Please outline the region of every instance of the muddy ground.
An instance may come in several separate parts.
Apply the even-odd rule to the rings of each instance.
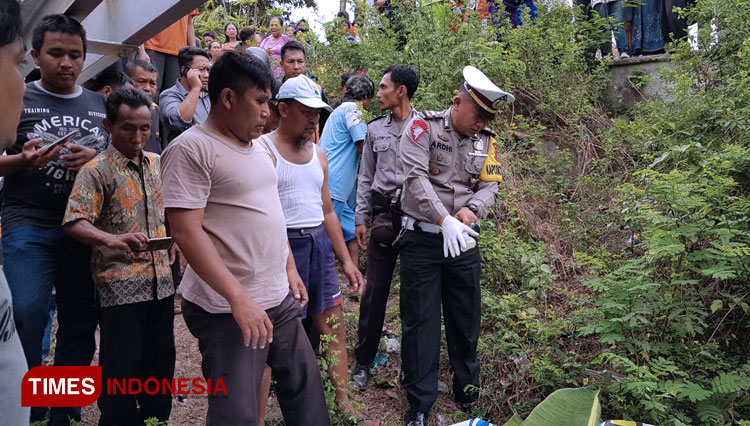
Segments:
[[[369,388],[361,392],[352,392],[352,397],[361,404],[362,410],[381,422],[383,426],[403,425],[402,417],[407,409],[407,404],[404,392],[399,388],[397,379],[400,368],[400,353],[396,351],[387,354],[388,358],[384,365],[379,366],[371,379]],[[174,327],[177,357],[174,377],[201,377],[201,357],[196,339],[190,334],[181,315],[175,315]],[[174,398],[169,425],[204,425],[208,398],[200,396],[188,396],[184,398]],[[430,419],[430,426],[447,426],[467,418],[463,413],[458,411],[446,386],[434,407]],[[344,304],[345,319],[350,368],[353,363],[353,347],[356,341],[356,327],[359,309],[359,300],[353,296],[346,296]],[[398,340],[400,332],[400,323],[398,317],[398,297],[396,291],[392,291],[387,312],[385,328]],[[284,425],[283,419],[276,400],[272,398],[269,402],[266,425]],[[96,404],[83,408],[81,425],[94,426],[98,424],[99,412]],[[441,366],[441,381],[450,384],[450,375],[446,361]],[[45,360],[45,365],[51,364],[52,355]],[[45,422],[35,422],[33,426],[44,426]],[[92,364],[97,365],[98,351]],[[56,327],[53,327],[53,346]],[[338,424],[348,424],[340,420]]]

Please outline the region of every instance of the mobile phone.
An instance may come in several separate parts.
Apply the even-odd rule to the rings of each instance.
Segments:
[[[143,248],[134,250],[133,251],[143,252],[147,251],[151,251],[166,250],[170,249],[173,243],[172,237],[164,237],[162,238],[151,238],[148,242]]]
[[[184,67],[183,65],[183,70],[182,75],[183,77],[187,77],[188,72],[191,70],[191,67],[186,65]]]
[[[45,153],[49,152],[52,149],[56,146],[62,144],[66,143],[72,140],[73,138],[74,137],[78,135],[79,131],[78,130],[74,130],[72,131],[53,142],[49,145],[47,145]]]

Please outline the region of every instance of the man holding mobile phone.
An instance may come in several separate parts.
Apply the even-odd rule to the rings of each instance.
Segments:
[[[142,150],[150,136],[151,118],[151,99],[142,91],[132,87],[114,91],[107,99],[104,124],[111,135],[111,145],[78,173],[67,206],[64,219],[64,232],[81,243],[93,246],[91,261],[93,274],[101,307],[100,318],[100,356],[103,378],[140,377],[171,381],[174,371],[175,353],[173,323],[174,288],[170,268],[176,246],[168,254],[167,250],[151,250],[149,239],[166,237],[165,219],[161,193],[160,156]],[[167,421],[171,410],[171,395],[141,395],[102,395],[99,399],[101,414],[100,425],[139,424],[139,416]]]
[[[178,57],[180,69],[180,76],[175,85],[163,91],[159,98],[159,105],[162,115],[161,119],[166,132],[167,144],[193,125],[202,123],[207,119],[211,104],[207,93],[208,87],[208,80],[210,65],[208,52],[204,49],[188,46],[180,50]]]

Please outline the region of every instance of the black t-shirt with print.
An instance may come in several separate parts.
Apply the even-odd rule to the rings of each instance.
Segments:
[[[21,152],[24,143],[31,139],[42,137],[44,141],[41,146],[47,145],[74,130],[78,130],[78,134],[71,143],[85,146],[101,152],[108,144],[108,135],[104,129],[102,121],[105,116],[105,96],[82,88],[73,95],[59,95],[49,92],[42,88],[39,81],[27,83],[23,110],[17,132],[17,139],[15,144],[7,149],[7,154],[17,154]],[[68,198],[77,173],[60,166],[59,156],[42,168],[27,168],[5,177],[2,210],[2,226],[5,230],[12,226],[31,225],[52,228],[61,226]],[[63,148],[59,155],[63,155],[70,152],[67,148]]]

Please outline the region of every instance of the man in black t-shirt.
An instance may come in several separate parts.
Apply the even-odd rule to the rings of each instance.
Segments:
[[[81,88],[76,82],[83,66],[86,50],[85,31],[79,22],[63,15],[50,15],[42,19],[33,32],[31,54],[41,73],[41,80],[27,84],[23,110],[15,144],[7,149],[7,155],[0,157],[0,175],[5,176],[2,212],[3,252],[5,259],[5,271],[14,302],[14,315],[29,369],[40,365],[42,337],[47,322],[52,288],[56,288],[58,315],[57,347],[55,353],[55,365],[90,365],[95,349],[94,333],[97,323],[97,315],[89,263],[91,250],[63,234],[62,223],[65,208],[78,169],[106,147],[108,138],[102,123],[105,113],[105,96]],[[69,425],[69,417],[80,420],[80,408],[53,408],[49,425]],[[50,148],[50,143],[73,131],[78,133],[70,142]],[[32,421],[44,415],[44,410],[32,410]]]

